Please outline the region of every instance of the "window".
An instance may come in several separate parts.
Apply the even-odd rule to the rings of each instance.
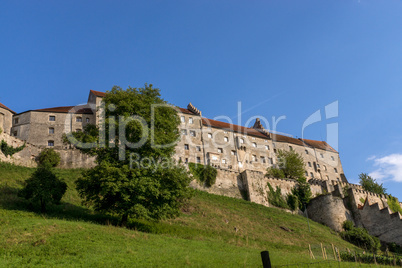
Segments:
[[[55,121],[55,116],[49,116],[49,121]]]
[[[18,132],[16,131],[14,131],[13,134],[15,136],[17,136]]]
[[[260,158],[261,163],[264,163],[265,165],[266,162],[265,158],[266,157],[262,156]]]
[[[324,164],[323,166],[323,167],[326,172],[327,168]]]
[[[227,142],[229,141],[228,137],[224,137],[224,141]]]
[[[268,158],[269,164],[273,165],[273,159],[272,158]]]
[[[308,150],[305,150],[305,153],[308,154],[309,154]]]
[[[241,167],[242,167],[242,162],[240,161],[238,161],[238,166]]]
[[[184,144],[184,148],[185,150],[189,150],[189,145],[188,144]]]
[[[252,155],[252,161],[257,161],[257,156],[256,155]]]
[[[212,133],[208,133],[208,138],[212,138]]]
[[[337,173],[338,173],[337,168],[334,168],[334,172]]]
[[[244,144],[244,139],[242,138],[240,138],[240,144]]]
[[[227,134],[229,132],[225,131],[224,130],[224,134]]]
[[[200,152],[201,151],[201,147],[200,146],[196,146],[196,151]]]
[[[271,149],[269,147],[269,145],[265,145],[265,149],[267,150]]]
[[[54,128],[49,128],[49,134],[54,134]]]
[[[338,181],[340,182],[340,179],[338,177],[337,180]]]
[[[320,154],[321,158],[324,158],[324,156],[321,152]]]
[[[273,148],[276,148],[276,144],[274,142],[273,144]]]
[[[14,121],[15,124],[18,124],[19,120],[19,118],[15,118]]]
[[[218,148],[218,153],[223,153],[223,149],[222,148]]]
[[[182,129],[181,132],[182,135],[187,135],[187,130],[186,129]]]
[[[256,143],[252,143],[253,147],[256,148],[257,148],[257,144]]]
[[[306,170],[305,172],[306,178],[308,176],[308,172]]]
[[[274,153],[277,153],[277,151],[278,150],[274,149]]]
[[[222,163],[225,164],[226,164],[226,159],[222,159]]]
[[[312,167],[311,162],[308,162],[308,166],[311,167]]]
[[[334,161],[335,160],[333,156],[331,156],[331,160]]]
[[[190,136],[195,137],[196,136],[196,132],[194,130],[190,130]]]
[[[253,138],[252,136],[252,140],[255,140],[254,136]]]
[[[193,124],[193,118],[191,117],[189,117],[189,124]]]
[[[197,157],[196,160],[197,163],[201,163],[201,158],[199,157]]]
[[[310,175],[313,179],[314,177],[314,176],[312,172],[310,172]]]
[[[289,146],[290,151],[294,150],[293,149],[293,147],[291,146]]]
[[[90,118],[86,118],[86,123],[89,123],[90,122]]]
[[[82,122],[82,117],[77,117],[76,120],[76,122]]]
[[[317,168],[320,169],[320,165],[318,164],[317,163]]]
[[[50,140],[48,142],[48,146],[49,146],[53,147],[54,145],[54,141]]]
[[[235,156],[236,155],[236,151],[232,150],[231,152],[232,153],[230,154]]]
[[[182,123],[185,123],[185,117],[183,116],[181,116],[180,119]]]
[[[188,158],[185,158],[185,162],[187,165],[188,161]]]

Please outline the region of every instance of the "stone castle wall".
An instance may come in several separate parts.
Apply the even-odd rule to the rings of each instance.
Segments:
[[[19,147],[25,144],[25,148],[21,151],[7,157],[0,151],[0,161],[28,167],[36,167],[37,165],[36,160],[40,153],[44,149],[39,147],[23,141],[17,138],[11,136],[1,132],[0,137],[0,141],[3,140],[10,146],[15,147],[13,148]],[[61,161],[58,167],[63,168],[89,168],[95,166],[95,158],[83,154],[78,150],[66,149],[68,150],[54,150],[59,153],[61,158]]]

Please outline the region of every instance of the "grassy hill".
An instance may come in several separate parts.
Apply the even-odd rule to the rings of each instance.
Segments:
[[[261,266],[260,251],[269,250],[273,265],[279,265],[306,262],[311,262],[307,251],[309,243],[316,246],[322,243],[328,245],[332,243],[341,248],[354,248],[326,226],[310,221],[310,233],[306,218],[296,215],[292,215],[276,208],[269,208],[242,200],[208,194],[204,192],[196,191],[194,197],[184,208],[180,217],[156,223],[141,221],[131,221],[128,228],[115,227],[116,218],[97,214],[81,205],[79,196],[74,187],[74,180],[80,176],[81,170],[57,170],[57,175],[65,180],[69,187],[60,205],[50,207],[46,215],[33,212],[38,209],[16,195],[22,185],[23,181],[28,178],[34,169],[0,163],[0,267],[40,266],[45,267],[53,266],[116,267],[148,266],[167,267],[193,266],[198,267],[252,267]],[[319,255],[320,250],[316,250],[314,254]],[[345,262],[342,267],[350,267]]]

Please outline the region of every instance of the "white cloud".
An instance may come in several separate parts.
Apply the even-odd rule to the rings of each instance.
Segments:
[[[387,156],[379,158],[375,157],[370,157],[366,160],[374,160],[374,165],[377,169],[370,173],[369,175],[375,179],[380,180],[378,181],[392,180],[398,182],[402,182],[402,154],[392,154]]]

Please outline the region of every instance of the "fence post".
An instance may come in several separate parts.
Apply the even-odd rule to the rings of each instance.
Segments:
[[[263,268],[271,268],[271,263],[269,255],[269,252],[267,251],[262,251],[261,254],[262,262],[263,264]]]

